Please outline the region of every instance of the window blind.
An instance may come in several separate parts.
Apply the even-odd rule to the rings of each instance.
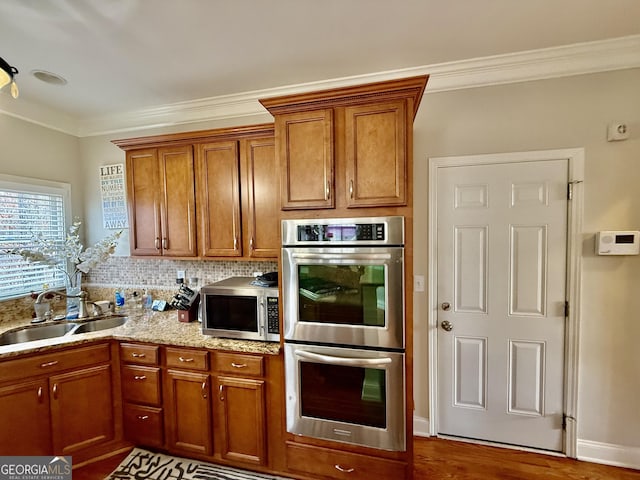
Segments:
[[[0,181],[0,252],[17,248],[33,248],[33,237],[37,233],[54,242],[64,242],[66,234],[66,199],[68,188],[44,188],[40,185],[19,184]],[[51,288],[65,286],[65,275],[61,270],[50,265],[28,262],[18,255],[0,253],[0,299],[19,297],[33,291],[41,291],[46,284]]]

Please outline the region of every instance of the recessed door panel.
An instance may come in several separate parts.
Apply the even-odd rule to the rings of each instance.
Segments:
[[[510,341],[509,358],[509,413],[543,416],[545,346],[543,342]]]
[[[538,226],[511,226],[510,265],[510,315],[544,316],[545,312],[547,287],[546,283],[547,269],[547,225]]]
[[[486,373],[487,367],[486,350],[487,338],[482,338],[456,337],[455,342],[455,365],[454,369],[455,373],[455,388],[454,401],[456,407],[485,408],[486,404]]]
[[[464,226],[455,228],[455,251],[454,255],[455,273],[455,311],[460,312],[486,313],[487,283],[486,279],[487,269],[487,246],[488,228],[484,226]]]

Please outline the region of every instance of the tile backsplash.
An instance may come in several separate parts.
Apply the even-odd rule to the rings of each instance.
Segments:
[[[164,288],[175,289],[177,270],[184,270],[186,280],[193,278],[198,278],[200,286],[232,276],[250,276],[255,272],[267,272],[277,270],[277,261],[223,261],[201,260],[181,260],[150,258],[146,259],[112,256],[104,263],[91,270],[83,280],[84,284],[130,288]]]

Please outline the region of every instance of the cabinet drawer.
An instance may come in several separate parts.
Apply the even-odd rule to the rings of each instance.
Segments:
[[[17,379],[28,378],[34,376],[67,370],[110,361],[110,351],[109,344],[101,344],[78,348],[71,350],[65,350],[31,357],[12,360],[0,363],[0,378],[2,382]]]
[[[164,443],[163,433],[164,429],[163,422],[163,410],[159,408],[129,404],[125,404],[123,413],[125,438],[129,441],[137,445],[152,447],[162,447]]]
[[[196,370],[200,370],[204,371],[208,370],[208,352],[196,350],[169,348],[165,348],[166,358],[166,365],[170,368],[176,368]]]
[[[263,376],[264,374],[263,357],[250,355],[226,353],[215,353],[215,372],[246,376]]]
[[[159,347],[151,345],[125,344],[121,344],[120,349],[121,358],[122,362],[149,365],[158,365],[159,361]]]
[[[385,459],[324,448],[287,442],[286,449],[286,455],[287,467],[290,471],[339,479],[401,479],[406,478],[407,463]]]
[[[124,401],[159,406],[161,405],[161,395],[160,368],[128,365],[122,366],[122,392]]]

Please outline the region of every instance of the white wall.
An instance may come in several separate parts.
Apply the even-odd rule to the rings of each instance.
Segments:
[[[83,185],[81,180],[79,156],[79,145],[76,137],[48,129],[4,114],[0,114],[0,173],[4,174],[70,183],[72,187],[71,191],[73,216],[83,217],[84,213],[82,198],[84,193]]]
[[[640,230],[640,69],[424,95],[414,127],[415,196],[415,274],[427,274],[427,243],[428,157],[580,147],[585,147],[585,187],[581,333],[580,340],[578,435],[581,440],[628,447],[638,456],[636,465],[640,468],[640,409],[637,402],[640,397],[640,349],[636,345],[640,336],[640,257],[598,257],[593,254],[595,232],[599,230]],[[428,418],[427,361],[427,297],[416,292],[415,307],[416,366],[415,370],[416,415]],[[631,130],[631,138],[625,142],[606,142],[606,124],[614,121],[626,122]]]

